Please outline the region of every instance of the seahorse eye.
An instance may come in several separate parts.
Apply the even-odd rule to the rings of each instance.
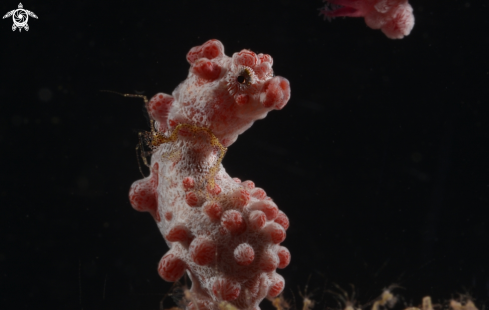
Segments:
[[[245,76],[241,75],[237,77],[237,79],[238,83],[243,84],[247,84],[247,80]]]

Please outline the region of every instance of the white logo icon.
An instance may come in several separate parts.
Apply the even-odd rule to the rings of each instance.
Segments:
[[[38,19],[38,16],[37,16],[31,11],[23,9],[23,7],[22,3],[19,3],[18,8],[9,12],[3,16],[3,19],[12,16],[14,24],[12,26],[12,30],[14,31],[18,28],[20,33],[22,28],[24,28],[27,32],[29,29],[29,27],[27,23],[29,15],[30,16],[37,19]]]

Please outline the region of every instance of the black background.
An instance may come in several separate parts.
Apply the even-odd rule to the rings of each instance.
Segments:
[[[132,210],[127,197],[130,184],[141,177],[134,150],[138,131],[149,129],[142,101],[99,92],[104,89],[151,96],[157,92],[170,93],[187,75],[189,66],[184,57],[190,48],[215,37],[223,42],[228,56],[244,48],[273,55],[275,73],[289,79],[293,97],[282,111],[275,111],[249,129],[230,147],[223,164],[231,176],[252,180],[266,191],[289,217],[291,225],[284,243],[292,252],[292,263],[280,272],[286,279],[286,297],[299,299],[307,282],[315,300],[336,284],[350,291],[350,282],[362,303],[370,300],[392,283],[404,287],[396,291],[405,297],[405,302],[418,305],[422,296],[431,295],[436,302],[443,302],[460,293],[472,293],[480,310],[489,298],[489,221],[486,214],[489,206],[488,153],[489,7],[487,1],[463,0],[432,1],[412,0],[416,21],[412,34],[401,40],[389,40],[379,31],[366,27],[363,19],[339,18],[330,23],[317,16],[321,1],[264,0],[232,1],[75,1],[23,1],[24,8],[33,11],[40,19],[29,18],[30,31],[11,32],[12,19],[0,20],[0,309],[159,309],[160,300],[170,287],[156,274],[156,265],[167,248],[151,216]],[[17,7],[17,1],[1,1],[1,15]]]

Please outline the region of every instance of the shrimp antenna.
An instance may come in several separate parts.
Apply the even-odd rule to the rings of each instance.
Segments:
[[[135,94],[126,94],[110,90],[100,90],[100,92],[104,92],[116,94],[124,97],[137,98],[142,98],[146,104],[148,103],[148,99],[145,95]]]
[[[151,155],[151,152],[147,152],[144,148],[143,137],[144,136],[148,134],[145,132],[139,132],[138,135],[139,139],[139,143],[136,147],[136,153],[139,169],[140,172],[143,177],[146,177],[143,172],[141,166],[141,164],[139,158],[140,156],[142,159],[144,164],[148,167],[150,167],[147,158],[148,155]],[[126,94],[110,90],[100,90],[100,92],[103,92],[116,94],[124,97],[135,98],[142,98],[147,106],[148,102],[148,98],[144,95],[136,94]],[[151,121],[151,133],[155,132],[154,126],[154,122],[152,119]]]

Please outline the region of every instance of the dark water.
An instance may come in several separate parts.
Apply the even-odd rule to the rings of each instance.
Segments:
[[[159,302],[170,287],[156,273],[157,261],[168,250],[151,216],[133,211],[127,198],[129,185],[140,177],[134,149],[138,131],[149,129],[141,101],[98,92],[103,89],[131,93],[142,92],[149,96],[159,91],[169,93],[188,75],[187,51],[213,37],[222,41],[228,55],[246,48],[273,55],[275,74],[286,77],[291,82],[292,98],[285,108],[256,123],[230,147],[223,164],[231,176],[252,180],[269,194],[291,220],[285,243],[293,255],[289,268],[278,272],[287,280],[286,295],[300,300],[299,291],[307,284],[317,300],[336,284],[349,290],[352,283],[360,301],[367,302],[392,283],[404,287],[397,292],[416,306],[425,294],[442,303],[458,293],[472,293],[480,310],[489,298],[489,183],[488,142],[489,64],[488,3],[481,1],[411,1],[417,22],[411,34],[403,40],[388,40],[380,31],[368,29],[362,19],[337,19],[330,23],[317,16],[321,1],[179,1],[144,2],[116,1],[24,2],[24,8],[35,12],[39,19],[29,18],[29,32],[11,32],[11,18],[0,21],[0,309],[159,309]],[[1,1],[2,15],[18,6],[17,2]]]

